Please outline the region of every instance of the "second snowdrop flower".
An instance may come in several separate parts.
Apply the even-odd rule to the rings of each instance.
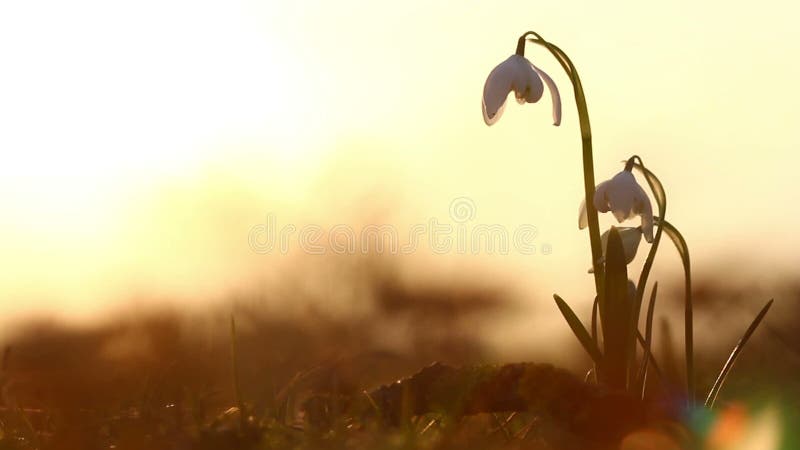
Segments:
[[[650,200],[643,188],[638,183],[627,164],[625,169],[612,178],[597,185],[593,201],[594,206],[598,212],[611,212],[619,223],[638,215],[641,217],[641,230],[646,241],[651,244],[653,240],[653,214]],[[579,228],[583,229],[589,224],[584,200],[581,205],[579,216]]]

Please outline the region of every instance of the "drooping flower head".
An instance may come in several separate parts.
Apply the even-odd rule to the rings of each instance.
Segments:
[[[626,168],[612,178],[597,185],[593,200],[594,206],[598,212],[611,212],[620,223],[637,215],[641,217],[641,227],[643,235],[650,244],[653,240],[653,216],[651,202],[645,191],[637,182],[631,170],[633,164],[626,164]],[[588,224],[585,200],[581,205],[579,215],[579,228],[583,230]]]
[[[495,67],[488,76],[484,86],[482,106],[483,117],[486,124],[491,125],[498,121],[504,110],[508,95],[513,91],[517,102],[521,104],[538,102],[543,96],[543,85],[547,84],[553,101],[553,115],[554,125],[559,126],[561,119],[561,102],[558,89],[553,80],[543,71],[532,64],[524,55],[525,34],[520,38],[517,48],[517,52]]]

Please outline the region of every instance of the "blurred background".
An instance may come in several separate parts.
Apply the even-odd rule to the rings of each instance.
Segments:
[[[394,259],[406,270],[432,276],[482,275],[512,288],[529,304],[548,302],[539,330],[555,315],[548,296],[556,291],[572,302],[589,302],[588,237],[576,227],[582,180],[577,120],[568,80],[548,53],[532,46],[526,54],[559,83],[564,101],[563,126],[552,127],[548,94],[536,106],[510,104],[502,121],[490,128],[481,123],[480,98],[487,72],[513,52],[518,34],[533,28],[562,47],[574,60],[585,84],[594,134],[597,181],[611,177],[630,154],[639,154],[663,181],[669,196],[668,216],[687,236],[698,272],[734,274],[741,283],[765,284],[793,274],[798,261],[794,237],[800,218],[793,210],[799,90],[793,88],[800,66],[792,57],[800,45],[790,3],[770,2],[757,9],[717,2],[701,5],[679,2],[653,7],[625,1],[610,5],[515,2],[454,4],[443,2],[309,2],[140,2],[133,4],[31,2],[2,6],[0,52],[5,67],[0,80],[0,200],[3,212],[0,246],[4,263],[0,279],[4,321],[41,313],[78,320],[97,318],[133,301],[174,301],[189,308],[283,276],[284,270],[308,278],[325,275],[327,264],[305,269],[295,232],[286,252],[254,252],[248,241],[251,230],[273,218],[277,228],[315,224],[328,231],[334,225],[393,224],[401,239],[432,219],[454,226],[450,204],[462,196],[472,201],[467,226],[499,224],[511,233],[521,225],[534,226],[533,254],[449,251],[431,252],[423,246]],[[676,257],[665,247],[654,279],[679,274]]]
[[[669,195],[667,218],[683,232],[691,249],[698,291],[697,352],[713,356],[708,366],[717,368],[755,312],[771,296],[777,300],[761,338],[782,357],[778,372],[798,369],[796,329],[780,320],[797,313],[798,213],[795,209],[800,62],[795,3],[769,0],[753,5],[724,2],[576,2],[305,1],[79,2],[17,2],[0,5],[0,218],[0,332],[24,368],[54,362],[52,348],[37,358],[29,339],[75,345],[110,362],[117,355],[151,354],[148,342],[181,342],[176,335],[208,340],[225,352],[227,318],[234,313],[247,330],[270,335],[257,342],[296,342],[269,346],[271,351],[293,353],[340,336],[342,343],[286,368],[308,368],[311,362],[386,351],[414,355],[404,370],[440,358],[469,362],[538,359],[578,369],[588,365],[551,300],[556,291],[587,319],[592,295],[587,232],[577,229],[577,209],[583,194],[579,132],[570,83],[550,54],[531,45],[525,54],[559,84],[565,109],[561,127],[552,126],[549,94],[536,105],[509,104],[501,121],[490,128],[483,124],[479,105],[483,84],[490,70],[514,52],[517,36],[531,28],[563,48],[575,62],[585,86],[594,137],[596,179],[608,179],[621,169],[620,161],[636,153],[660,177]],[[682,280],[678,256],[665,242],[651,279],[661,281],[659,305],[681,349]],[[395,254],[359,242],[354,251],[336,253],[332,229],[391,226],[405,245],[420,224],[428,226],[417,244]],[[473,237],[477,226],[496,226],[510,234],[521,228],[531,231],[526,252],[512,245],[506,255],[485,246],[457,249],[459,229]],[[452,248],[436,250],[428,238],[432,221],[451,226]],[[319,227],[318,251],[302,247],[297,230]],[[271,230],[292,229],[284,250],[270,246]],[[91,351],[64,336],[81,329]],[[297,341],[272,336],[289,323]],[[154,359],[160,362],[184,353],[181,346]],[[632,269],[637,271],[649,246],[643,243]],[[700,384],[713,382],[710,370]]]

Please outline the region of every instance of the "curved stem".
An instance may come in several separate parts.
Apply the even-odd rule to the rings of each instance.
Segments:
[[[666,198],[662,184],[654,174],[645,167],[642,160],[638,155],[634,155],[627,161],[626,166],[632,162],[631,166],[636,168],[643,173],[653,194],[656,199],[659,212],[659,217],[664,218],[666,210]],[[637,304],[641,307],[647,282],[660,241],[662,230],[660,226],[656,231],[651,247],[640,275],[639,281],[637,285]]]
[[[687,377],[687,383],[688,395],[690,406],[694,406],[695,397],[694,361],[693,354],[693,308],[691,278],[691,268],[688,247],[684,238],[677,228],[662,218],[656,217],[654,218],[660,229],[663,229],[672,240],[681,257],[684,270],[685,286],[685,350]]]
[[[636,379],[638,384],[636,386],[641,390],[641,400],[645,399],[647,380],[647,369],[652,346],[652,328],[658,285],[656,281],[652,290],[647,312],[645,326],[645,338],[643,352],[643,359],[639,373]]]
[[[638,329],[639,319],[645,291],[647,283],[661,239],[662,233],[662,227],[658,227],[656,231],[647,257],[641,271],[637,285],[637,290],[631,326]],[[626,170],[634,168],[642,172],[646,179],[655,199],[657,204],[659,217],[664,218],[667,204],[666,197],[663,186],[658,178],[644,166],[642,159],[637,155],[633,155],[628,160],[625,165]],[[635,352],[630,356],[634,357]]]
[[[535,36],[526,40],[547,48],[559,62],[569,77],[573,86],[581,133],[585,198],[593,266],[596,291],[601,303],[603,302],[603,267],[601,263],[602,251],[599,228],[598,215],[593,203],[595,188],[591,131],[587,105],[581,82],[577,72],[571,60],[561,49],[545,40],[535,32],[529,31],[521,36],[518,45],[518,52],[521,44],[529,36]]]

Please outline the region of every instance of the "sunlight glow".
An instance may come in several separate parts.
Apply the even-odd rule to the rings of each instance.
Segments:
[[[0,205],[5,209],[1,243],[16,263],[0,279],[2,293],[36,292],[35,297],[71,297],[97,303],[102,294],[90,287],[127,279],[131,269],[145,280],[167,272],[202,278],[206,275],[176,254],[162,261],[153,254],[162,235],[144,222],[174,229],[181,218],[159,209],[160,218],[141,216],[170,186],[196,182],[184,202],[206,188],[207,174],[222,171],[239,184],[231,190],[250,202],[240,228],[245,228],[281,204],[307,210],[310,220],[351,220],[371,208],[381,208],[416,222],[441,213],[453,198],[466,195],[478,202],[482,221],[505,224],[532,223],[554,250],[551,256],[512,260],[519,271],[540,273],[545,292],[584,268],[585,235],[575,228],[575,213],[581,194],[576,117],[566,78],[549,53],[533,48],[526,55],[561,86],[564,105],[562,127],[552,127],[549,108],[508,108],[501,123],[487,129],[481,121],[480,96],[488,71],[513,52],[517,34],[532,27],[558,42],[574,58],[585,84],[595,138],[596,174],[602,180],[619,171],[619,160],[639,152],[659,173],[673,196],[671,209],[694,244],[702,242],[699,258],[727,251],[766,219],[775,225],[769,240],[758,245],[771,258],[791,259],[782,242],[794,232],[800,217],[772,208],[773,202],[790,205],[796,153],[799,92],[787,89],[800,75],[800,63],[784,56],[798,52],[799,33],[786,10],[794,7],[776,0],[757,11],[716,2],[697,6],[677,2],[657,11],[628,0],[616,12],[599,5],[575,4],[584,14],[565,14],[572,7],[510,1],[503,9],[484,4],[339,2],[187,1],[117,3],[81,0],[74,2],[8,2],[0,6],[0,154]],[[185,246],[200,249],[211,238],[192,232],[197,242]],[[590,283],[569,283],[577,288],[571,297],[583,297]],[[748,35],[728,32],[731,23],[747,25]],[[196,212],[196,225],[220,212]],[[207,259],[222,258],[232,250],[216,248]],[[735,220],[719,220],[743,209]],[[245,237],[227,236],[236,245]],[[701,184],[703,199],[693,200]],[[157,242],[133,242],[132,236]],[[70,263],[79,252],[82,264]]]

